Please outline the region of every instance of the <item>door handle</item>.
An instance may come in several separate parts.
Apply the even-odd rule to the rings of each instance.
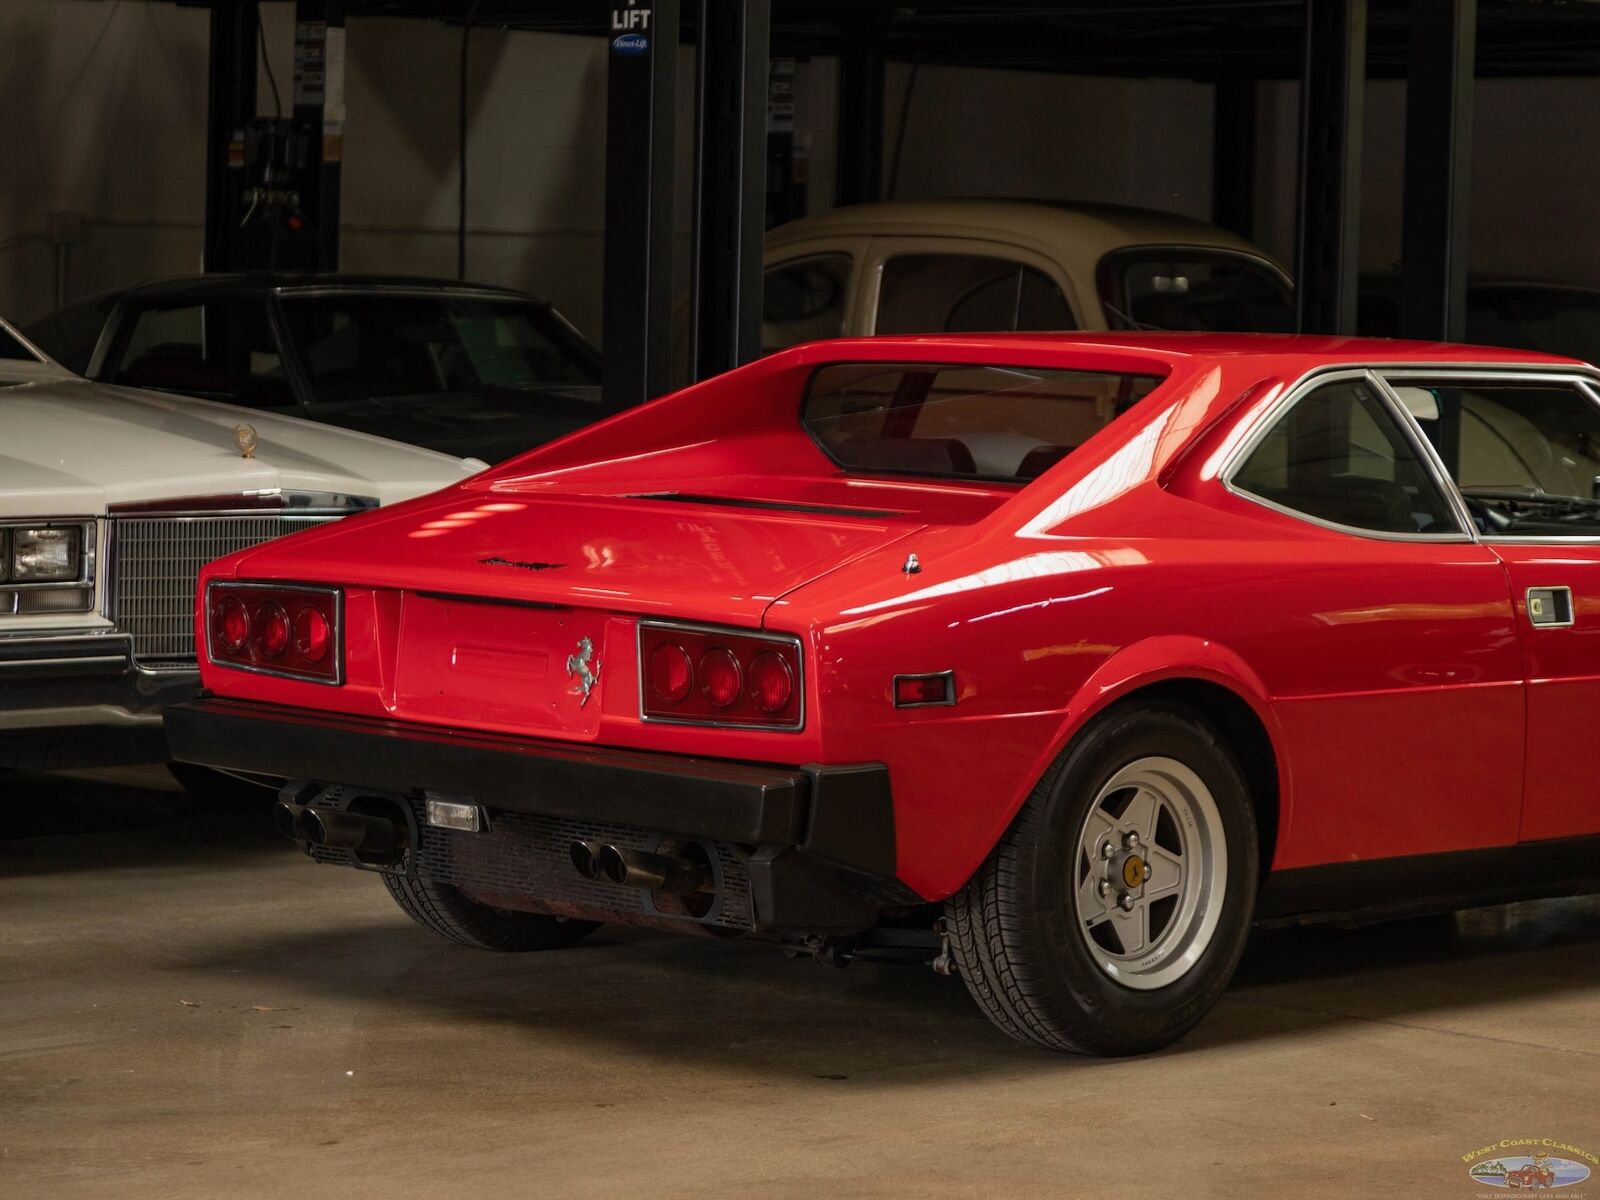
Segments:
[[[1530,587],[1526,593],[1526,605],[1529,624],[1542,628],[1571,627],[1574,623],[1572,596],[1570,587]]]

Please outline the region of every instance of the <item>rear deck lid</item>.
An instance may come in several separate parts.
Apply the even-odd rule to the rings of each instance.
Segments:
[[[866,516],[820,505],[796,505],[680,495],[553,495],[510,498],[503,494],[453,490],[429,501],[381,511],[263,546],[235,563],[240,578],[301,580],[398,589],[408,593],[573,607],[756,627],[773,599],[846,562],[887,545],[922,526],[919,517],[876,510]]]

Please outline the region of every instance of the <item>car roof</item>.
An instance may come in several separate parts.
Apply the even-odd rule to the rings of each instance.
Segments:
[[[1126,362],[1145,362],[1151,369],[1167,371],[1208,361],[1255,359],[1302,371],[1322,366],[1360,365],[1395,366],[1413,364],[1432,366],[1502,365],[1569,369],[1589,366],[1578,359],[1535,351],[1439,342],[1311,334],[1209,333],[1135,331],[1099,333],[1004,333],[956,335],[883,336],[813,342],[781,354],[804,350],[808,362],[844,361],[857,354],[869,361],[903,361],[913,363],[1006,363],[1008,354],[1025,355],[1036,364],[1060,355],[1063,367],[1071,369],[1073,357],[1109,353]]]
[[[548,302],[527,292],[503,286],[417,276],[313,271],[278,271],[223,272],[159,279],[134,285],[122,293],[124,299],[155,300],[222,293],[292,291],[321,289],[435,291],[492,295],[544,304]]]
[[[1193,217],[1137,207],[1087,202],[966,198],[890,201],[847,206],[787,223],[769,232],[769,248],[777,249],[784,243],[821,236],[884,235],[981,236],[985,233],[1078,245],[1089,244],[1096,254],[1139,244],[1194,245],[1234,250],[1272,261],[1259,246],[1229,231]]]

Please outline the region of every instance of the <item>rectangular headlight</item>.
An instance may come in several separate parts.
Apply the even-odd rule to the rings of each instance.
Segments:
[[[79,578],[82,565],[82,529],[78,525],[40,528],[16,528],[11,531],[10,564],[10,579],[14,582],[70,582]]]

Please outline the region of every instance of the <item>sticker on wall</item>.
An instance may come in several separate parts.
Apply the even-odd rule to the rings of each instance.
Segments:
[[[620,55],[633,56],[641,55],[647,52],[649,48],[649,41],[645,36],[635,33],[628,33],[616,37],[611,44],[613,53]]]

